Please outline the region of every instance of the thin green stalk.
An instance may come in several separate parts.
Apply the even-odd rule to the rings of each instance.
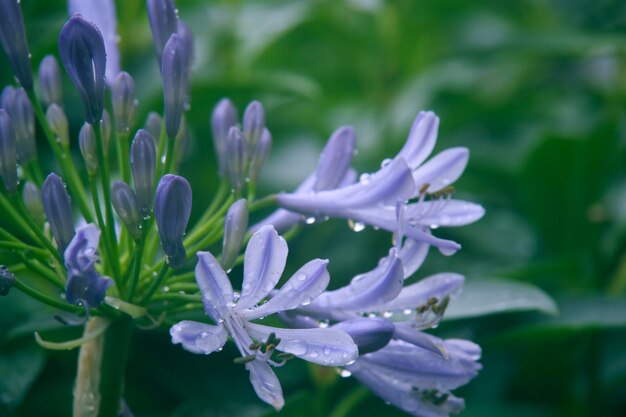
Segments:
[[[101,130],[101,123],[97,122],[94,126],[94,130],[98,152],[99,168],[101,175],[101,180],[106,220],[106,224],[105,233],[108,233],[111,252],[111,256],[109,260],[115,277],[119,279],[120,275],[120,270],[119,257],[117,245],[117,238],[115,232],[115,223],[113,215],[113,210],[110,197],[110,177],[108,164],[106,163]]]
[[[168,138],[167,143],[166,157],[165,161],[163,175],[171,172],[174,166],[174,159],[176,144],[177,142],[175,138]]]
[[[0,208],[2,211],[3,216],[10,224],[18,229],[36,242],[37,238],[31,230],[29,225],[15,209],[4,194],[0,193]]]
[[[253,202],[249,205],[249,212],[251,213],[271,206],[276,204],[276,195],[269,195]]]
[[[49,251],[51,255],[55,256],[58,260],[62,262],[61,256],[58,250],[54,246],[50,240],[45,236],[39,225],[37,225],[24,205],[23,201],[18,194],[12,194],[11,198],[18,211],[19,212],[41,244],[43,246]]]
[[[169,266],[165,263],[164,263],[157,277],[153,280],[148,289],[141,300],[140,304],[144,304],[148,302],[156,291],[160,286],[165,278],[166,274],[169,270]]]
[[[29,251],[36,255],[40,256],[44,256],[48,255],[48,252],[39,248],[28,245],[21,242],[9,241],[0,241],[0,248],[7,249],[14,249],[24,251]]]
[[[127,183],[130,183],[131,170],[130,163],[130,150],[129,137],[128,133],[123,133],[118,136],[117,142],[119,143],[118,154],[118,160],[120,167],[122,179]]]
[[[345,417],[349,416],[350,412],[360,403],[364,400],[368,398],[369,394],[369,390],[365,387],[359,386],[347,395],[343,397],[340,401],[334,408],[328,416],[329,417]]]
[[[23,282],[18,278],[16,278],[14,285],[21,291],[31,297],[36,299],[41,302],[55,308],[77,314],[83,312],[83,308],[81,307],[71,305],[59,299],[53,298],[43,294],[29,286]]]
[[[64,179],[67,184],[71,195],[77,204],[86,221],[90,223],[94,221],[92,213],[89,206],[85,190],[69,154],[63,152],[57,142],[56,138],[49,125],[44,112],[40,104],[35,95],[34,90],[31,89],[26,91],[33,107],[37,118],[44,132],[49,144],[52,149],[56,159],[61,167]]]
[[[128,295],[129,302],[132,302],[134,297],[135,291],[141,274],[143,258],[143,253],[144,251],[147,233],[147,226],[151,222],[148,220],[144,220],[142,226],[142,235],[137,245],[135,252],[135,263],[131,280],[130,287]]]
[[[102,213],[99,197],[99,195],[96,183],[96,179],[92,176],[90,176],[89,181],[93,202],[95,209],[98,224],[101,230],[106,230],[106,225]],[[107,273],[112,271],[112,267],[113,263],[109,261],[112,255],[111,248],[109,242],[109,235],[103,232],[102,236],[104,245],[103,262]]]
[[[189,294],[171,293],[159,293],[154,295],[151,299],[151,301],[167,301],[165,300],[192,302],[202,302],[202,295],[198,294]]]

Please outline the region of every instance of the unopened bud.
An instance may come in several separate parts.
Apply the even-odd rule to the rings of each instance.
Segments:
[[[163,176],[158,185],[155,197],[155,204],[154,211],[163,250],[167,256],[168,260],[168,265],[173,268],[180,268],[184,263],[186,259],[186,253],[183,244],[183,239],[191,211],[192,201],[192,193],[191,188],[187,180],[182,177],[170,174]]]
[[[50,127],[50,128],[57,138],[57,140],[65,150],[69,148],[69,126],[67,118],[65,113],[61,107],[57,104],[53,104],[49,106],[46,112],[46,118]]]
[[[156,146],[154,138],[145,130],[140,129],[135,136],[131,146],[131,166],[136,193],[139,212],[143,218],[149,216],[152,209],[154,192],[156,160]]]
[[[57,244],[59,250],[62,254],[75,234],[72,210],[70,197],[62,180],[57,174],[51,173],[44,182],[41,189],[42,203],[52,234]]]
[[[173,140],[176,136],[179,130],[185,104],[188,88],[188,62],[184,45],[178,34],[173,34],[167,42],[163,51],[162,62],[162,72],[164,103],[164,110],[166,130],[168,137]]]
[[[7,56],[15,74],[21,85],[26,89],[32,89],[33,85],[33,79],[30,61],[30,54],[26,36],[22,12],[19,0],[0,0],[0,43]]]
[[[21,88],[14,88],[8,85],[3,91],[0,100],[0,107],[4,108],[10,116],[13,127],[15,131],[18,162],[25,163],[30,161],[36,154],[34,111],[26,92]]]
[[[141,236],[140,219],[137,205],[137,201],[135,193],[130,187],[129,185],[122,181],[115,181],[111,188],[111,201],[116,212],[122,221],[126,226],[133,239],[138,240]]]
[[[45,215],[41,199],[41,194],[39,188],[33,182],[27,181],[24,186],[22,193],[23,201],[26,208],[31,216],[37,224],[42,225],[45,221]]]
[[[232,127],[229,132],[226,145],[226,152],[225,156],[227,161],[227,172],[231,183],[231,187],[236,191],[240,191],[243,186],[245,181],[247,160],[246,145],[245,140],[241,131],[238,127]]]
[[[265,127],[265,113],[261,103],[257,101],[253,101],[246,108],[243,118],[243,134],[251,153],[255,148],[257,143],[261,137]]]
[[[162,60],[163,50],[171,35],[177,32],[178,28],[178,19],[175,5],[173,0],[147,0],[147,9],[150,26],[159,64]]]
[[[220,175],[224,175],[227,174],[227,169],[226,146],[228,139],[228,134],[231,128],[237,125],[237,110],[229,99],[222,99],[216,106],[212,114],[211,123],[214,145],[219,166]]]
[[[51,55],[47,55],[41,62],[39,67],[38,74],[41,96],[46,107],[50,106],[53,103],[60,105],[62,104],[62,84],[60,70],[59,66],[55,57]]]
[[[245,199],[240,199],[233,204],[227,211],[224,224],[224,229],[223,248],[221,258],[221,264],[224,270],[228,270],[233,267],[240,251],[248,225],[248,211],[247,204]]]
[[[113,85],[112,90],[113,106],[117,132],[123,134],[128,133],[134,125],[137,105],[135,94],[135,83],[132,77],[126,72],[120,72],[117,76]]]
[[[272,139],[270,132],[266,129],[264,129],[262,134],[253,151],[250,162],[249,167],[249,178],[251,182],[255,183],[258,179],[263,166],[269,154],[271,149]]]
[[[144,129],[156,140],[160,139],[162,127],[163,121],[161,117],[158,113],[154,112],[150,112],[147,117],[146,121],[144,125]]]
[[[0,109],[0,174],[3,180],[5,188],[12,193],[16,191],[18,185],[17,164],[16,136],[12,125],[11,120],[8,114],[4,109]]]
[[[79,133],[79,146],[88,172],[90,176],[95,176],[99,163],[97,146],[94,132],[92,124],[84,123]]]

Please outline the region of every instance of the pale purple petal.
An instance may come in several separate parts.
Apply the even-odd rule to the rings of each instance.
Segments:
[[[119,53],[117,44],[118,40],[118,36],[116,30],[116,15],[115,2],[112,0],[69,0],[69,15],[71,16],[75,13],[82,15],[84,19],[91,22],[97,26],[103,37],[105,45],[106,55],[106,83],[111,86],[120,70]]]
[[[418,224],[431,227],[438,226],[461,226],[473,223],[481,218],[484,214],[484,208],[477,204],[459,200],[447,199],[436,200],[407,205],[405,208],[405,220],[414,225]]]
[[[458,179],[463,172],[467,164],[469,156],[469,151],[465,148],[456,147],[445,150],[435,156],[412,173],[418,190],[425,184],[429,185],[426,191],[430,193],[435,192],[451,184]]]
[[[76,269],[83,270],[92,265],[97,257],[96,253],[98,248],[100,237],[100,230],[95,224],[87,224],[77,229],[76,233],[65,250],[64,255],[64,262],[67,269]]]
[[[438,354],[447,359],[449,354],[445,349],[442,340],[433,336],[413,328],[406,324],[400,323],[395,326],[394,333],[394,338],[398,339],[434,353]]]
[[[236,307],[237,310],[244,310],[253,306],[261,301],[273,290],[280,279],[285,266],[288,250],[287,243],[276,231],[270,224],[261,228],[252,236],[245,251],[244,264],[244,275],[241,296]]]
[[[355,209],[369,207],[386,203],[406,200],[414,194],[415,184],[404,159],[398,158],[368,177],[363,177],[357,183],[333,190],[309,193],[288,194],[284,193],[277,195],[277,201],[280,206],[287,209],[306,213],[336,215],[341,217],[341,211],[348,209]]]
[[[440,302],[444,297],[457,295],[461,290],[464,280],[464,276],[454,273],[439,273],[431,276],[411,285],[404,287],[396,299],[384,305],[377,307],[382,311],[388,311],[410,309],[414,309],[427,303],[430,298],[437,298]]]
[[[256,393],[260,399],[274,407],[278,412],[284,405],[284,400],[281,386],[279,381],[274,372],[265,360],[259,359],[255,359],[255,360],[246,364],[246,368],[250,373],[250,380]]]
[[[368,318],[360,318],[343,321],[333,326],[333,328],[341,330],[347,333],[358,347],[359,355],[362,355],[380,350],[389,343],[394,333],[395,327],[393,323],[385,319],[376,317]]]
[[[390,254],[382,260],[376,268],[366,273],[358,275],[351,280],[350,284],[337,290],[324,292],[311,304],[309,308],[319,311],[327,311],[333,309],[356,311],[366,311],[371,308],[386,303],[395,299],[402,289],[404,278],[404,272],[402,261],[396,256],[396,252],[393,248]],[[304,307],[305,311],[308,307]]]
[[[406,279],[412,276],[420,267],[425,259],[430,247],[428,243],[418,241],[411,239],[406,239],[398,255],[401,259],[404,267],[404,274]]]
[[[170,328],[170,335],[174,344],[180,343],[185,349],[193,353],[204,354],[209,354],[215,351],[220,351],[228,339],[228,334],[222,324],[215,326],[193,321],[186,320],[178,323]]]
[[[252,309],[242,312],[248,320],[259,318],[276,312],[290,310],[302,305],[308,305],[325,290],[328,285],[330,278],[327,268],[328,260],[315,259],[310,261],[299,269],[281,288],[269,301]]]
[[[247,322],[246,327],[250,335],[259,340],[266,340],[270,333],[274,333],[281,340],[276,349],[281,352],[290,353],[302,359],[325,366],[340,366],[353,362],[358,357],[358,348],[349,335],[343,331],[331,328],[303,329],[284,329],[265,326]]]
[[[233,302],[233,290],[229,279],[217,260],[208,252],[197,252],[198,262],[195,271],[196,280],[203,296],[203,301],[207,314],[217,323],[226,316],[230,314],[229,310]]]
[[[436,142],[439,124],[439,119],[433,112],[420,112],[417,116],[412,125],[409,135],[405,144],[397,156],[405,159],[407,163],[412,169],[416,169],[430,154],[434,147]]]
[[[335,189],[340,183],[349,169],[355,149],[355,143],[356,139],[354,129],[349,126],[342,126],[335,131],[322,151],[320,155],[319,163],[315,172],[316,180],[314,187],[314,191],[319,191]]]

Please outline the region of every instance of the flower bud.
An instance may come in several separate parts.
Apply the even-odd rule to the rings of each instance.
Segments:
[[[0,264],[0,296],[4,296],[8,295],[9,291],[13,287],[15,280],[14,274],[9,271],[6,266]]]
[[[154,140],[160,139],[163,120],[159,114],[155,112],[150,112],[147,117],[146,121],[144,125],[144,128],[150,135]]]
[[[126,226],[133,239],[138,240],[141,236],[140,219],[137,205],[137,201],[135,193],[128,184],[122,181],[115,181],[111,188],[111,201],[116,212],[122,221]]]
[[[177,27],[177,33],[180,37],[185,51],[185,55],[187,59],[188,78],[190,78],[193,65],[193,62],[195,58],[195,49],[193,34],[189,26],[179,19]]]
[[[271,149],[272,139],[270,132],[266,129],[264,129],[263,132],[252,153],[249,168],[249,177],[251,182],[256,182],[260,175],[261,170],[268,156]]]
[[[26,93],[23,89],[7,86],[3,91],[0,100],[0,107],[4,108],[10,116],[13,127],[15,131],[18,160],[22,163],[30,161],[36,154],[34,110]]]
[[[257,101],[253,101],[246,108],[243,118],[243,134],[246,140],[250,152],[253,151],[262,134],[265,127],[265,113],[261,103]]]
[[[42,225],[45,221],[45,215],[41,199],[41,194],[39,188],[33,182],[27,181],[24,186],[22,193],[23,201],[26,208],[30,214],[37,224]]]
[[[173,0],[147,0],[147,9],[150,26],[159,63],[161,63],[163,51],[171,35],[177,32],[178,28],[178,19],[175,5]]]
[[[33,85],[33,79],[30,61],[30,54],[26,36],[23,18],[19,0],[0,0],[0,41],[16,76],[22,86],[26,89],[32,89]]]
[[[185,48],[183,42],[178,34],[173,34],[168,41],[163,49],[162,64],[162,71],[164,102],[164,110],[166,130],[169,139],[174,139],[179,130],[188,89],[188,66]]]
[[[61,144],[64,149],[69,149],[69,127],[67,118],[64,111],[60,106],[56,104],[52,104],[46,111],[46,118],[51,129],[57,138],[57,141]]]
[[[41,62],[39,67],[38,74],[41,96],[46,107],[50,106],[53,103],[60,105],[62,104],[62,84],[60,70],[56,58],[51,55],[47,55]]]
[[[345,331],[353,340],[358,347],[359,355],[374,352],[386,346],[392,338],[395,327],[393,323],[383,318],[374,317],[372,318],[359,318],[343,321],[333,326],[333,328]]]
[[[126,72],[120,72],[116,78],[112,88],[112,95],[115,121],[117,132],[123,134],[128,133],[134,125],[137,105],[135,94],[135,83],[132,77]]]
[[[79,133],[79,146],[88,172],[90,176],[95,176],[99,164],[98,153],[94,131],[92,125],[88,123],[84,123]]]
[[[140,129],[135,136],[131,146],[131,166],[136,193],[138,209],[142,217],[149,217],[152,208],[154,189],[156,161],[156,146],[154,138],[145,130]]]
[[[101,130],[103,150],[105,156],[108,156],[110,148],[110,143],[112,132],[112,127],[111,118],[107,110],[104,110],[102,115],[101,126]]]
[[[70,196],[69,195],[61,178],[54,173],[50,173],[44,182],[41,189],[42,203],[52,234],[57,244],[59,250],[62,254],[75,234]]]
[[[247,204],[245,199],[240,199],[230,206],[226,214],[224,226],[224,230],[223,247],[221,259],[222,268],[227,271],[233,267],[240,251],[248,225],[248,211]]]
[[[186,121],[186,117],[183,115],[178,133],[176,137],[176,153],[174,157],[174,166],[177,166],[182,160],[186,154],[189,141],[189,132]]]
[[[178,268],[184,265],[186,254],[183,244],[183,239],[191,211],[192,201],[192,195],[191,188],[187,180],[182,177],[171,174],[167,174],[161,178],[156,191],[154,212],[163,250],[167,256],[169,266],[173,268]]]
[[[16,191],[18,186],[17,165],[16,136],[8,113],[4,109],[0,109],[0,176],[2,176],[5,188],[12,193]]]
[[[59,37],[59,49],[61,60],[70,78],[77,89],[83,101],[86,121],[92,124],[99,122],[102,118],[102,114],[104,106],[104,80],[106,65],[106,56],[103,38],[97,27],[76,14],[64,26]]]
[[[238,127],[233,127],[229,130],[226,146],[226,159],[228,175],[231,183],[231,187],[236,191],[240,191],[243,186],[245,181],[247,157],[246,152],[246,145],[245,140],[241,131]]]
[[[224,175],[227,173],[226,168],[226,146],[228,135],[230,128],[237,125],[237,111],[230,100],[223,98],[216,106],[212,114],[211,123],[214,145],[219,166],[220,175]]]

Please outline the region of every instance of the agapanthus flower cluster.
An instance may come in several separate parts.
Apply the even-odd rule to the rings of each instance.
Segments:
[[[338,368],[343,376],[353,376],[386,401],[414,416],[445,416],[463,409],[463,401],[451,392],[477,375],[481,348],[466,340],[442,339],[425,332],[439,324],[449,303],[462,290],[463,276],[446,272],[406,284],[417,272],[432,245],[448,256],[460,249],[459,243],[434,236],[434,228],[470,224],[483,216],[482,206],[452,198],[452,183],[459,178],[469,159],[465,148],[448,149],[428,159],[436,142],[439,119],[431,112],[418,113],[403,149],[375,172],[358,175],[352,166],[357,137],[352,127],[337,128],[320,155],[318,166],[295,191],[256,198],[256,187],[273,143],[263,106],[255,100],[247,105],[240,123],[235,105],[228,99],[220,100],[209,117],[221,182],[211,202],[191,224],[193,184],[176,173],[183,158],[189,129],[184,113],[189,109],[194,50],[193,34],[179,17],[173,0],[147,0],[146,7],[163,87],[163,116],[151,111],[142,129],[137,124],[138,101],[133,76],[123,71],[118,50],[114,2],[110,0],[69,1],[70,18],[60,30],[58,52],[66,78],[53,54],[43,58],[34,78],[19,0],[0,0],[0,41],[20,85],[5,87],[0,98],[0,161],[1,191],[0,251],[12,254],[15,263],[0,267],[0,296],[13,287],[64,312],[63,324],[86,325],[83,338],[58,345],[37,339],[46,348],[81,346],[73,414],[80,417],[88,409],[104,417],[130,413],[118,380],[115,389],[101,385],[125,374],[115,366],[123,366],[131,325],[169,329],[172,342],[195,354],[217,353],[230,339],[241,355],[233,360],[246,368],[258,397],[278,410],[285,404],[281,385],[272,368],[282,366],[295,357],[323,366]],[[348,219],[356,231],[368,225],[393,234],[393,246],[372,270],[356,276],[343,288],[327,290],[332,279],[326,266],[334,259],[312,259],[279,285],[288,259],[287,240],[280,235],[294,227],[332,218]],[[67,77],[79,94],[84,112],[83,126],[71,126],[64,109],[63,82]],[[52,150],[56,166],[44,175],[37,155]],[[229,274],[238,265],[243,265],[242,288],[234,289]],[[276,327],[260,324],[259,320],[275,314],[284,325]],[[48,145],[37,149],[35,118]],[[277,211],[259,220],[259,210],[273,203]],[[73,164],[72,149],[81,151],[83,166]],[[203,312],[206,320],[188,320],[189,314]],[[20,274],[26,268],[38,281]],[[120,338],[103,345],[99,338]]]

